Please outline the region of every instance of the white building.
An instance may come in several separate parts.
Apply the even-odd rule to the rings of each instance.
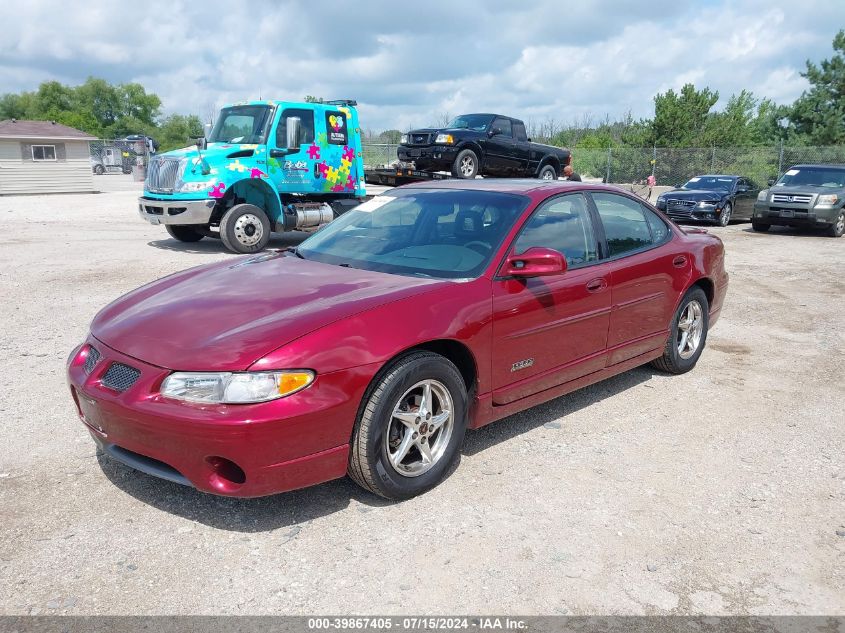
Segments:
[[[94,192],[89,142],[96,138],[79,130],[49,121],[21,121],[12,119],[0,121],[0,195],[81,192]]]

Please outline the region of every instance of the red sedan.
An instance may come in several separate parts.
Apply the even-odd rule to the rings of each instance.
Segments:
[[[693,369],[720,311],[728,283],[721,240],[703,231],[683,231],[642,201],[615,188],[585,183],[487,180],[432,183],[397,188],[350,211],[294,249],[221,262],[177,273],[131,292],[103,309],[94,319],[88,340],[71,354],[68,371],[72,395],[88,431],[105,454],[136,469],[212,493],[243,497],[273,494],[349,475],[360,485],[385,498],[409,498],[438,484],[457,458],[466,431],[646,363],[673,374]]]

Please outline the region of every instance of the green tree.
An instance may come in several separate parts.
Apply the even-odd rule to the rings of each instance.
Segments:
[[[671,89],[664,94],[655,95],[655,115],[652,125],[652,143],[664,147],[696,147],[706,143],[708,116],[719,97],[718,92],[705,88],[700,91],[696,90],[693,84],[685,84],[679,93]]]
[[[191,145],[195,139],[203,135],[203,127],[199,117],[196,115],[185,115],[173,114],[164,119],[158,129],[156,137],[160,144],[159,152],[166,151]]]
[[[809,143],[823,145],[845,144],[845,30],[840,30],[834,38],[833,42],[834,56],[816,65],[807,60],[806,71],[801,75],[807,79],[811,86],[810,91],[805,91],[793,105],[789,115],[790,125],[796,133],[806,138]]]

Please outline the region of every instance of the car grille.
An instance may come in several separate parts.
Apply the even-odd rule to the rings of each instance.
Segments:
[[[176,182],[181,176],[184,169],[184,162],[180,159],[158,157],[151,160],[148,169],[145,187],[148,191],[167,193],[172,193],[175,186]]]
[[[800,194],[772,194],[772,202],[777,203],[788,203],[809,204],[812,199],[812,195]]]
[[[124,391],[134,384],[140,376],[140,371],[127,365],[121,363],[115,362],[109,368],[102,379],[102,384],[109,388],[120,392]]]
[[[88,354],[85,361],[84,366],[84,370],[86,374],[90,374],[93,370],[96,365],[100,360],[101,356],[98,350],[92,346],[89,346]]]
[[[430,143],[430,134],[410,134],[410,144],[415,145],[426,145]]]
[[[666,199],[667,206],[680,207],[691,207],[695,206],[696,202],[691,200],[681,199]]]

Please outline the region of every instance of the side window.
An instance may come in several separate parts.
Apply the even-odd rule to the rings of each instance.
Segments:
[[[500,118],[496,118],[493,123],[492,128],[498,128],[502,131],[502,135],[508,137],[512,137],[512,128],[510,119]]]
[[[545,203],[536,210],[523,228],[514,245],[515,252],[519,254],[532,247],[544,247],[556,250],[564,255],[569,266],[574,267],[598,260],[597,244],[586,202],[582,194],[572,194],[555,198]]]
[[[645,214],[648,224],[651,230],[652,238],[654,243],[658,244],[664,241],[670,233],[670,229],[660,217],[652,211],[646,207],[642,206],[643,213]]]
[[[512,128],[513,132],[513,136],[515,140],[520,141],[527,141],[527,136],[525,128],[524,123],[520,122],[513,122]]]
[[[287,147],[287,118],[292,117],[298,117],[301,121],[301,133],[300,144],[307,144],[313,143],[315,138],[314,129],[314,110],[302,109],[296,109],[285,109],[282,113],[277,129],[276,136],[276,146],[282,148]]]
[[[653,243],[651,232],[642,207],[639,203],[627,197],[611,193],[596,192],[591,194],[601,218],[609,251],[609,256],[612,257],[647,247]]]
[[[325,113],[326,121],[327,139],[329,144],[342,145],[348,145],[348,140],[347,119],[345,114],[339,111],[329,111]]]

